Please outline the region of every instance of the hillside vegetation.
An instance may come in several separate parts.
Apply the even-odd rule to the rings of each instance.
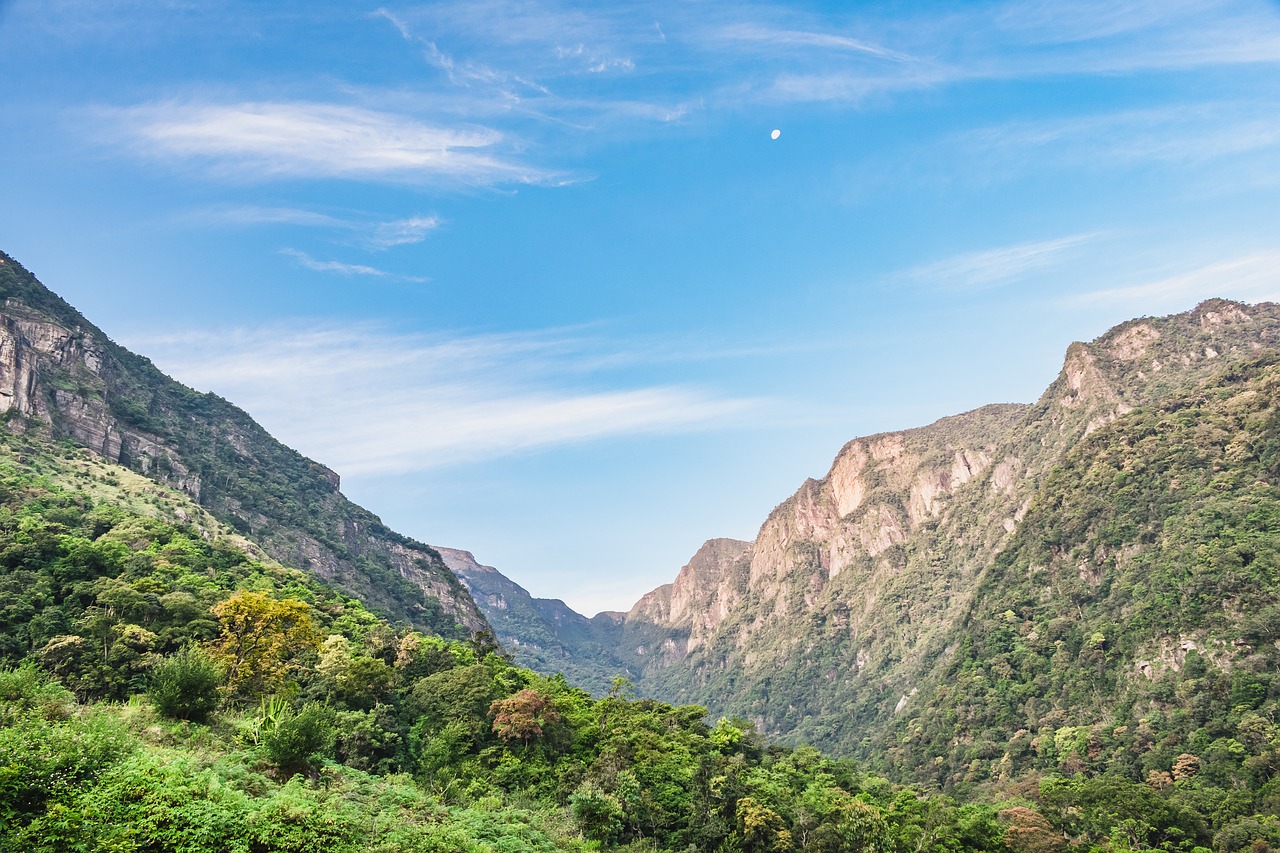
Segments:
[[[1188,772],[1225,790],[1269,790],[1280,759],[1275,719],[1280,706],[1280,603],[1280,354],[1230,367],[1195,391],[1132,411],[1082,441],[1043,482],[1033,505],[1012,539],[981,578],[953,656],[939,669],[927,707],[896,722],[893,743],[884,743],[886,760],[906,774],[941,782],[997,777],[1015,768],[1120,774],[1159,785]]]
[[[711,540],[678,576],[624,615],[585,620],[555,602],[537,601],[463,552],[446,552],[483,601],[512,613],[498,624],[504,638],[536,627],[525,660],[576,671],[586,685],[513,664],[437,551],[394,534],[338,493],[336,475],[277,443],[235,407],[178,385],[110,340],[7,260],[0,271],[0,685],[0,849],[29,851],[542,851],[546,850],[785,851],[1235,851],[1280,848],[1280,603],[1280,308],[1211,301],[1182,316],[1134,321],[1068,351],[1063,373],[1034,406],[990,406],[922,428],[850,441],[823,480],[810,480],[772,513],[755,541]],[[621,664],[640,682],[605,677]]]
[[[598,701],[563,681],[516,667],[480,639],[468,643],[396,628],[313,576],[255,556],[228,529],[182,522],[200,511],[182,496],[76,450],[10,438],[0,466],[0,563],[4,605],[0,619],[0,765],[0,826],[10,850],[196,851],[517,851],[614,849],[709,850],[842,850],[858,844],[883,849],[1000,849],[1005,830],[994,808],[923,797],[808,750],[768,749],[741,720],[707,724],[704,709],[633,699],[624,681]]]
[[[1062,373],[1033,406],[989,406],[920,428],[855,439],[842,448],[824,479],[808,481],[769,515],[752,544],[711,539],[672,583],[648,594],[626,615],[616,649],[643,694],[750,719],[769,735],[867,761],[892,777],[948,786],[1011,778],[1032,770],[1062,770],[1061,749],[1047,746],[1061,729],[1095,728],[1093,756],[1125,746],[1149,710],[1155,720],[1197,697],[1199,724],[1170,723],[1185,741],[1178,753],[1146,755],[1124,771],[1134,779],[1172,771],[1172,761],[1230,735],[1238,706],[1221,685],[1251,683],[1257,699],[1247,710],[1267,718],[1276,638],[1263,633],[1278,591],[1270,544],[1276,535],[1274,364],[1280,339],[1280,307],[1211,300],[1184,314],[1130,321],[1068,351]],[[1236,768],[1231,785],[1263,782]],[[1229,729],[1199,731],[1210,718]]]
[[[480,636],[468,643],[395,627],[312,575],[276,564],[176,492],[72,448],[12,437],[0,462],[0,577],[5,583],[0,628],[0,835],[7,849],[41,851],[525,851],[625,849],[637,851],[1064,851],[1068,843],[1095,850],[1266,850],[1280,839],[1272,774],[1277,747],[1271,672],[1226,676],[1209,659],[1186,655],[1181,670],[1203,685],[1182,713],[1176,684],[1127,731],[1059,726],[1011,734],[1010,752],[1023,743],[1041,762],[1037,770],[1017,772],[987,742],[965,744],[949,762],[929,761],[929,739],[950,746],[957,734],[922,723],[907,734],[886,770],[946,781],[956,767],[969,774],[951,796],[895,783],[850,761],[833,761],[811,748],[768,745],[745,720],[708,720],[705,708],[637,699],[620,679],[603,698],[512,664]],[[995,739],[1033,711],[977,688],[988,681],[1006,690],[1001,658],[965,653],[961,670],[947,675],[956,700],[936,706],[943,723],[966,722],[983,708]],[[1225,391],[1218,402],[1249,420],[1267,411]],[[1246,385],[1280,383],[1275,363],[1259,363]],[[991,623],[1000,631],[1037,619],[1030,610],[1015,623],[1002,610]],[[1002,640],[979,629],[989,621],[975,613],[972,646]],[[1098,645],[1088,632],[1074,655],[1123,641],[1117,632]],[[962,765],[974,749],[980,766]]]

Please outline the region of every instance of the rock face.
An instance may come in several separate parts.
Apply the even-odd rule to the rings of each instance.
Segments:
[[[624,618],[623,644],[642,693],[672,701],[693,702],[754,719],[770,734],[807,740],[847,754],[896,716],[911,713],[922,680],[952,653],[982,573],[1009,542],[1032,505],[1042,481],[1071,449],[1118,418],[1208,380],[1225,364],[1280,345],[1280,307],[1210,300],[1187,314],[1130,321],[1089,343],[1069,347],[1061,374],[1034,405],[993,405],[913,430],[855,439],[841,449],[824,479],[807,481],[764,522],[754,543],[711,540],[672,583],[643,597]]]
[[[624,621],[632,626],[633,631],[647,625],[663,626],[678,633],[679,639],[664,637],[658,647],[648,647],[642,642],[634,647],[635,653],[653,660],[655,656],[672,655],[681,658],[705,643],[706,639],[738,602],[743,591],[741,581],[749,569],[752,547],[750,542],[723,538],[707,541],[679,573],[675,581],[646,594],[626,616]],[[630,639],[643,639],[634,635]]]
[[[181,490],[219,519],[254,541],[283,564],[313,571],[391,617],[442,633],[459,636],[488,627],[473,601],[433,549],[388,530],[375,516],[340,495],[338,474],[278,443],[243,411],[215,395],[196,392],[162,375],[149,361],[118,346],[9,257],[0,253],[0,417],[8,429],[73,441],[102,457]]]

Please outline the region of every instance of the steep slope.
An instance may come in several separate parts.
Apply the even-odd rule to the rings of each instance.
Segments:
[[[1280,757],[1272,724],[1280,700],[1280,605],[1280,352],[1274,350],[1155,404],[1135,409],[1076,445],[1042,482],[1031,508],[1004,550],[980,576],[970,608],[952,641],[953,653],[940,657],[920,701],[901,714],[879,748],[899,773],[943,784],[998,777],[1028,765],[1063,772],[1122,770],[1132,777],[1176,778],[1178,762],[1209,779],[1224,780],[1243,759],[1247,782],[1259,786],[1271,776]]]
[[[569,682],[598,696],[606,695],[613,677],[631,675],[631,668],[619,653],[618,644],[621,634],[621,622],[608,613],[589,619],[568,607],[563,601],[537,598],[492,567],[480,564],[470,552],[436,546],[445,563],[463,582],[492,626],[498,641],[518,665],[548,674],[563,673]]]
[[[753,543],[724,538],[707,541],[678,574],[676,580],[645,595],[624,618],[622,634],[623,653],[637,672],[643,673],[662,668],[685,657],[705,642],[709,634],[728,614],[743,592],[743,580],[749,567]]]
[[[485,628],[485,621],[468,594],[433,549],[390,531],[373,515],[340,495],[338,475],[277,442],[244,412],[216,395],[196,392],[163,375],[149,361],[117,345],[8,256],[0,253],[0,415],[9,431],[71,441],[158,482],[180,489],[214,516],[251,539],[281,563],[306,569],[346,590],[392,618],[453,636]]]
[[[1072,344],[1059,377],[1033,406],[990,406],[918,429],[855,440],[842,449],[824,480],[807,482],[767,519],[749,553],[712,583],[688,584],[695,593],[681,611],[701,614],[695,622],[653,606],[657,592],[627,615],[625,635],[645,640],[648,664],[640,681],[642,691],[663,698],[700,703],[753,718],[770,733],[804,739],[846,754],[868,754],[875,734],[928,699],[918,695],[941,658],[948,660],[985,571],[1019,531],[1045,479],[1072,449],[1122,416],[1213,380],[1228,362],[1244,360],[1280,342],[1280,307],[1211,300],[1185,314],[1123,323],[1090,344]]]

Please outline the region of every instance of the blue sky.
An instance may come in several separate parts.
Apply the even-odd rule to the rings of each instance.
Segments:
[[[1066,346],[1130,317],[1184,310],[1210,295],[1261,301],[1280,294],[1280,4],[1255,0],[1118,2],[712,3],[443,2],[439,3],[0,1],[0,245],[107,331],[186,383],[235,400],[284,441],[342,473],[344,492],[401,531],[434,544],[468,549],[542,597],[560,597],[584,612],[623,608],[674,574],[707,537],[752,538],[767,514],[854,436],[916,425],[989,402],[1032,401],[1057,372]]]

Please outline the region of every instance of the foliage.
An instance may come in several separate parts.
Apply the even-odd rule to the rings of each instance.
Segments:
[[[240,590],[211,609],[221,625],[220,634],[210,647],[213,659],[226,667],[229,691],[232,695],[257,696],[282,686],[290,664],[301,654],[318,647],[320,639],[306,603],[293,599],[275,600],[262,593]]]
[[[295,711],[287,707],[281,712],[272,715],[259,730],[260,743],[268,760],[286,774],[314,770],[322,758],[332,750],[335,738],[332,711],[317,703],[308,703],[299,710]]]
[[[550,698],[530,688],[526,688],[505,699],[495,700],[488,711],[493,718],[492,731],[496,733],[506,742],[521,741],[527,748],[531,740],[541,738],[545,728],[559,722],[560,716]]]
[[[335,474],[275,440],[245,412],[213,393],[199,393],[165,376],[149,360],[120,347],[11,258],[0,253],[0,298],[6,313],[31,322],[56,324],[72,343],[68,352],[84,354],[81,360],[61,359],[29,347],[20,355],[31,363],[34,394],[46,396],[49,423],[36,416],[5,425],[28,439],[78,440],[89,428],[124,438],[118,460],[133,478],[148,477],[156,494],[180,491],[199,503],[200,511],[247,535],[276,559],[298,567],[321,570],[339,588],[392,618],[426,630],[462,639],[467,632],[460,622],[477,624],[483,621],[463,588],[432,548],[390,531],[376,516],[342,497]]]
[[[1233,367],[1211,387],[1132,412],[1095,432],[1047,476],[1005,550],[988,565],[954,645],[927,649],[938,668],[882,733],[859,732],[875,770],[805,748],[770,745],[750,720],[725,717],[709,725],[706,708],[637,698],[625,680],[599,696],[515,665],[485,640],[433,635],[392,624],[307,573],[284,568],[166,493],[128,492],[129,475],[31,439],[10,438],[0,483],[0,831],[16,849],[202,851],[526,851],[624,849],[654,851],[1021,851],[1264,851],[1280,844],[1279,607],[1280,564],[1280,361],[1265,358]],[[872,707],[821,707],[819,687],[788,677],[748,688],[760,708],[846,721],[831,737],[848,738]],[[858,665],[816,650],[797,653],[815,673],[852,673]],[[897,703],[886,680],[856,701]],[[169,418],[167,403],[130,413],[133,420]],[[931,588],[882,590],[888,596],[935,594]],[[723,663],[711,693],[735,677]],[[850,631],[833,613],[829,631]]]
[[[151,681],[147,694],[158,711],[167,717],[198,722],[202,722],[217,708],[219,701],[218,689],[223,682],[224,674],[219,664],[198,646],[188,646],[158,664],[151,672]]]

